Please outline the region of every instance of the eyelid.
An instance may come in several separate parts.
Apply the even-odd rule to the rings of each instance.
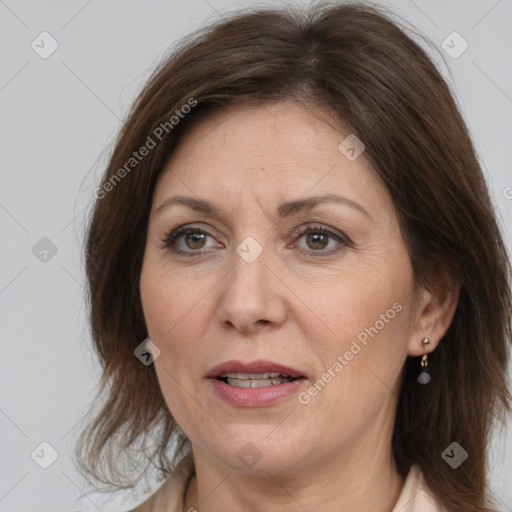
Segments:
[[[163,245],[161,249],[169,249],[174,242],[181,236],[190,232],[199,232],[211,237],[211,238],[215,238],[215,236],[200,226],[196,224],[185,224],[172,229],[167,231],[166,232],[162,240]],[[182,251],[185,252],[193,252],[197,254],[202,251]]]
[[[314,233],[320,233],[326,235],[337,242],[337,245],[326,250],[315,251],[313,250],[299,249],[305,256],[310,256],[320,258],[327,258],[331,256],[335,256],[347,248],[353,248],[354,246],[350,238],[342,232],[339,231],[322,224],[317,223],[315,224],[310,223],[297,227],[291,232],[300,240],[305,235],[311,232]],[[292,242],[294,246],[297,242]]]
[[[340,239],[346,243],[352,245],[352,240],[346,234],[328,226],[321,223],[308,223],[305,225],[301,225],[295,228],[293,228],[292,233],[295,236],[300,236],[310,231],[315,231],[322,232],[336,238]]]
[[[290,231],[290,235],[300,238],[310,232],[322,233],[334,239],[338,242],[337,248],[332,248],[326,251],[300,250],[303,254],[320,257],[325,257],[338,253],[343,246],[348,247],[353,247],[352,240],[345,234],[320,223],[306,223],[295,227]],[[167,250],[179,255],[195,256],[200,257],[209,251],[207,250],[191,250],[185,251],[171,247],[175,241],[185,234],[192,232],[198,232],[210,237],[215,238],[209,231],[196,224],[185,224],[167,231],[162,241],[163,244],[162,249]]]

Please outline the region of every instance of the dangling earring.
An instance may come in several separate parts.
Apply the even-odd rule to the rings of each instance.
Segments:
[[[420,374],[417,378],[417,382],[423,385],[425,385],[429,383],[431,379],[431,378],[430,374],[426,371],[426,369],[428,365],[428,358],[427,354],[424,354],[421,361],[421,366],[423,371]],[[430,343],[430,339],[425,337],[422,341],[423,346],[425,346],[429,344]]]

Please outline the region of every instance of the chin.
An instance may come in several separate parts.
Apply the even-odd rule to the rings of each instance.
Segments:
[[[302,462],[306,468],[307,464],[304,461],[305,455],[300,454],[296,448],[302,444],[290,441],[284,443],[280,440],[271,441],[267,438],[269,429],[265,429],[265,432],[260,435],[246,435],[235,438],[227,445],[219,447],[214,451],[220,461],[227,466],[238,472],[258,474],[275,473],[285,473],[299,470]]]

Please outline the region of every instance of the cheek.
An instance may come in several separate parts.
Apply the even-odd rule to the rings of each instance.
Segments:
[[[403,306],[408,293],[406,279],[392,280],[386,271],[385,267],[375,264],[366,271],[359,268],[352,269],[345,267],[342,274],[339,274],[335,280],[325,280],[320,283],[309,283],[304,297],[305,313],[309,309],[309,314],[303,316],[303,329],[310,330],[313,324],[323,329],[324,334],[340,340],[354,339],[360,333],[377,324],[377,331],[389,330],[389,325],[398,323]]]
[[[410,315],[409,308],[411,279],[406,271],[399,275],[388,265],[379,265],[374,261],[375,265],[371,266],[367,272],[346,272],[338,281],[324,284],[322,288],[312,289],[310,293],[312,308],[317,315],[313,322],[311,313],[303,316],[302,331],[309,332],[310,348],[318,368],[324,369],[323,373],[315,377],[329,379],[329,373],[337,375],[328,386],[332,391],[331,400],[346,402],[359,399],[366,392],[370,402],[382,392],[386,393],[395,386],[405,359],[409,333]],[[313,333],[312,324],[320,327]],[[407,270],[407,265],[400,268]]]
[[[204,317],[205,301],[200,300],[207,294],[200,283],[192,283],[184,276],[180,277],[175,271],[162,270],[162,265],[150,264],[149,259],[142,268],[140,284],[141,299],[149,338],[156,344],[160,351],[160,355],[154,363],[159,385],[168,408],[181,429],[189,433],[194,431],[194,418],[190,418],[190,393],[196,394],[192,387],[198,383],[191,380],[191,372],[197,359],[199,349],[197,340],[201,339],[202,327],[196,320]]]
[[[194,330],[200,327],[193,319],[202,318],[205,312],[206,300],[209,288],[208,283],[203,280],[195,280],[189,276],[181,275],[180,271],[173,268],[167,268],[161,263],[153,263],[149,260],[143,267],[141,275],[140,286],[142,306],[149,336],[155,343],[163,345],[164,349],[171,346],[173,340],[179,339],[184,341],[176,346],[186,346],[195,339]]]
[[[305,420],[313,415],[318,418],[330,418],[323,423],[325,438],[338,439],[342,424],[346,443],[352,442],[371,425],[381,424],[393,413],[402,367],[406,357],[407,313],[404,305],[395,300],[396,294],[388,292],[380,294],[367,292],[354,296],[344,295],[341,308],[330,306],[334,316],[330,325],[335,334],[314,339],[309,347],[311,356],[319,372],[301,397],[303,403],[309,400],[303,412]]]

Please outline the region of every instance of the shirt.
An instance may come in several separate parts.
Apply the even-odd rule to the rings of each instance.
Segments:
[[[192,454],[190,453],[182,459],[173,472],[162,485],[159,489],[160,492],[155,493],[134,509],[128,512],[163,512],[182,512],[184,505],[184,500],[188,484],[194,473],[194,468]],[[423,475],[418,466],[414,464],[410,469],[401,492],[392,512],[446,512],[428,493],[423,480]],[[172,496],[172,503],[163,503],[164,497]]]

